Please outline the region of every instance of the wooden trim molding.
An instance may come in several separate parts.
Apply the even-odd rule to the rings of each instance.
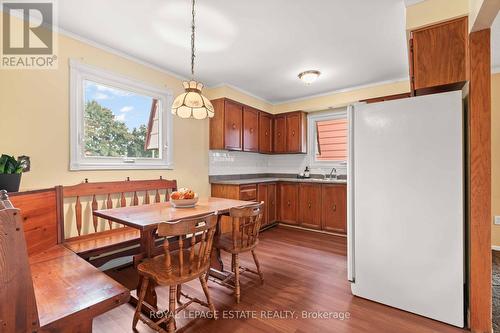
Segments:
[[[469,219],[469,320],[471,331],[479,333],[492,332],[492,265],[491,242],[491,85],[490,62],[490,28],[469,34],[470,77],[468,123],[468,156],[469,170],[468,179],[469,205],[468,209]]]

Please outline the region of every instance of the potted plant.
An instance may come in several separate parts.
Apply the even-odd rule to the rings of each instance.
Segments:
[[[8,192],[16,192],[19,190],[22,172],[25,171],[28,164],[27,159],[21,157],[16,159],[12,156],[7,155],[3,154],[0,158],[0,190],[5,190]]]

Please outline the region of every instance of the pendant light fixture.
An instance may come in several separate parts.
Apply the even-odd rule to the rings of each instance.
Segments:
[[[185,92],[176,97],[172,105],[172,114],[179,116],[181,118],[187,118],[204,119],[208,117],[210,118],[214,116],[214,109],[209,99],[202,95],[201,91],[203,87],[203,84],[194,80],[195,43],[195,0],[192,0],[192,14],[191,37],[191,69],[192,79],[189,81],[183,82]]]

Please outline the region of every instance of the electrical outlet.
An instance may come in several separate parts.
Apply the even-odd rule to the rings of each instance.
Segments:
[[[494,224],[496,225],[500,225],[500,216],[495,216],[494,220]]]

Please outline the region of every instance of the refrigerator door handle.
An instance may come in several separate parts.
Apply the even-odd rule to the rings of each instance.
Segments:
[[[347,217],[348,221],[347,226],[347,236],[348,278],[349,282],[355,282],[355,255],[354,251],[355,239],[354,216],[354,186],[355,182],[354,175],[354,105],[348,105],[348,126],[349,130],[348,141],[348,154],[347,177],[348,180],[347,185]]]

